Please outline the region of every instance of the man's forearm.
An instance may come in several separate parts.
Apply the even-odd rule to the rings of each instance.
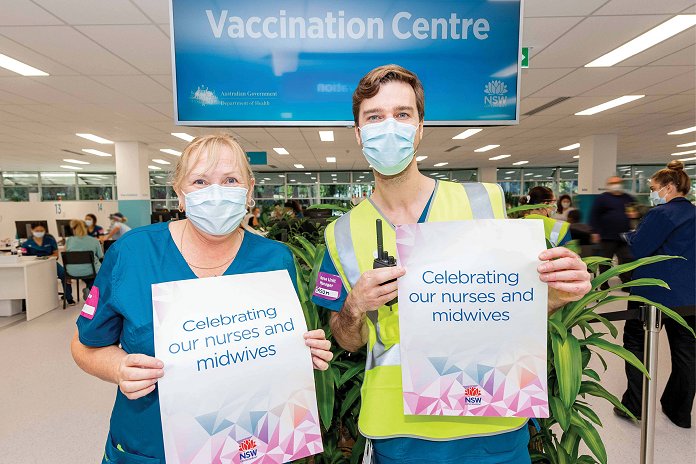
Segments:
[[[340,346],[348,351],[354,352],[358,350],[367,343],[367,329],[365,319],[365,313],[361,311],[353,306],[350,293],[340,312],[331,314],[330,323],[332,333]]]

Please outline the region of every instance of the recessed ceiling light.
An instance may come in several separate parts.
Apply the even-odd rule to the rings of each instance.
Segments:
[[[312,180],[316,180],[316,177],[312,176],[311,179]]]
[[[580,155],[577,155],[573,156],[573,159],[579,159],[580,157]]]
[[[285,175],[279,174],[278,177],[281,178],[285,178]]]
[[[504,180],[509,180],[512,178],[510,177],[505,177]]]
[[[284,148],[280,147],[278,148],[273,148],[274,151],[279,155],[289,155],[289,152]]]
[[[439,167],[444,166],[448,164],[448,162],[442,162],[434,164],[434,167]]]
[[[333,177],[336,177],[338,175],[335,173],[329,174]]]
[[[90,164],[89,162],[73,159],[63,159],[64,162],[66,162],[74,164],[84,165],[88,165]]]
[[[38,76],[48,76],[49,74],[45,72],[21,62],[3,54],[0,54],[0,67],[7,69],[20,75],[29,77]]]
[[[508,171],[504,174],[513,174],[517,171]]]
[[[173,149],[167,148],[163,149],[160,149],[161,152],[175,156],[181,156],[182,153],[179,151]]]
[[[270,178],[265,178],[262,180],[266,181],[270,181],[272,179]]]
[[[458,134],[451,138],[454,140],[460,140],[465,139],[478,133],[482,131],[484,129],[468,129]]]
[[[640,170],[636,170],[635,173],[642,173],[645,171]]]
[[[493,161],[507,158],[511,156],[512,155],[506,154],[502,154],[504,155],[500,155],[493,157],[489,158],[489,160],[493,160]]]
[[[304,166],[301,164],[294,164],[294,167],[297,169],[304,169]]]
[[[110,140],[88,133],[76,133],[75,135],[89,140],[100,144],[113,144],[114,142]]]
[[[161,159],[152,159],[153,162],[158,164],[165,165],[169,165],[172,164],[168,161]]]
[[[573,172],[573,169],[568,169],[570,170],[562,170],[562,173],[569,173]]]
[[[420,162],[428,158],[428,156],[423,155],[421,156],[417,156],[416,159],[417,162]]]
[[[312,173],[310,172],[305,172],[306,175],[310,175],[310,177]]]
[[[296,180],[294,179],[290,179],[290,182],[296,182]]]
[[[149,165],[148,168],[151,170],[161,170],[161,168],[153,165]]]
[[[104,152],[94,149],[82,149],[82,151],[87,153],[102,157],[111,157],[112,155],[108,153]]]
[[[696,166],[688,166],[690,167],[685,167],[685,170],[689,170],[696,169]]]
[[[186,133],[180,132],[171,133],[171,135],[190,143],[195,137]]]
[[[336,163],[336,157],[326,157],[326,161],[329,163]]]
[[[645,95],[627,95],[609,101],[604,103],[587,109],[579,112],[575,113],[575,115],[580,116],[584,116],[593,115],[631,102],[639,99],[645,97]]]
[[[678,15],[670,19],[608,53],[585,65],[585,67],[605,67],[612,66],[663,41],[695,25],[696,23],[696,15]]]
[[[334,140],[334,134],[332,130],[321,130],[319,131],[320,139],[321,141],[326,142],[333,142]]]
[[[669,134],[667,135],[680,135],[696,131],[696,126],[692,126],[694,127],[691,127],[675,131],[667,133]]]
[[[82,170],[83,168],[77,166],[65,165],[61,165],[60,167],[65,169],[76,170]]]
[[[439,174],[440,173],[435,172],[434,173],[430,173],[430,175],[435,176]]]
[[[520,161],[513,163],[513,165],[523,165],[529,163],[529,161]]]
[[[696,157],[691,157],[689,158],[685,158],[679,159],[679,161],[686,162],[688,161],[692,161],[696,160]]]
[[[487,145],[485,146],[474,150],[474,152],[485,152],[501,146],[499,145],[491,144],[493,145]]]
[[[695,146],[696,144],[696,142],[689,142],[691,143],[686,143],[677,145],[677,147],[681,147],[679,148],[686,147]]]
[[[559,149],[559,150],[564,151],[568,151],[576,149],[580,147],[580,143],[576,143],[560,148]]]
[[[535,174],[532,172],[528,173],[526,173],[525,176],[531,176]]]
[[[681,152],[673,153],[670,155],[675,156],[686,155],[696,153],[696,150],[689,150]]]

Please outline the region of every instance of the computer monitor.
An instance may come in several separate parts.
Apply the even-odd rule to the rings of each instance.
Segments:
[[[58,236],[64,238],[69,237],[74,235],[72,229],[70,225],[71,219],[57,219],[56,222],[58,232]]]
[[[153,224],[163,222],[167,222],[171,220],[171,216],[169,212],[160,211],[158,212],[151,213],[151,223]]]
[[[31,229],[31,224],[37,223],[43,225],[47,233],[49,233],[48,225],[48,221],[44,220],[33,220],[29,221],[15,221],[17,239],[27,239],[32,236]]]

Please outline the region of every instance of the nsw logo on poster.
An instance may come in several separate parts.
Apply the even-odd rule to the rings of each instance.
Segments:
[[[482,404],[481,392],[480,387],[475,385],[465,387],[464,394],[465,404],[478,405]]]
[[[256,458],[258,453],[257,444],[253,438],[248,438],[243,440],[239,444],[240,461],[244,462]]]
[[[499,80],[492,80],[485,86],[484,91],[485,94],[484,99],[484,103],[486,107],[505,107],[507,104],[507,97],[508,89],[506,84]]]

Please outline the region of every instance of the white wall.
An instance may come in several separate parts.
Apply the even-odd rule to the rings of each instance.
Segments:
[[[30,201],[28,202],[0,202],[0,240],[8,238],[14,238],[16,234],[14,221],[43,220],[48,221],[49,233],[55,236],[59,235],[55,219],[84,219],[86,214],[91,213],[96,215],[98,224],[107,229],[110,223],[109,215],[118,211],[118,201],[76,201],[54,202]]]

